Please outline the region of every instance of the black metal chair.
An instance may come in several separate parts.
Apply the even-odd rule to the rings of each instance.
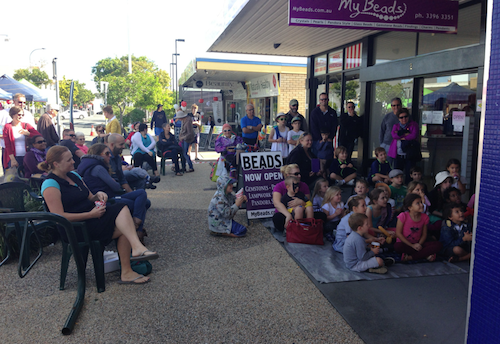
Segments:
[[[40,257],[43,253],[43,246],[39,237],[37,231],[53,225],[50,221],[39,221],[37,222],[31,221],[23,223],[16,221],[12,222],[5,222],[5,233],[2,233],[7,253],[4,259],[0,264],[1,267],[10,257],[12,249],[8,242],[9,235],[14,232],[17,238],[20,250],[20,261],[23,269],[29,270]],[[0,204],[1,212],[5,213],[20,212],[27,212],[25,205],[29,200],[42,201],[41,197],[33,192],[27,184],[19,182],[12,182],[0,184]],[[30,264],[30,240],[32,235],[34,235],[39,245],[38,255],[33,263]],[[21,244],[23,240],[27,240],[25,245]],[[22,274],[26,275],[27,271]],[[23,229],[20,227],[24,225]]]

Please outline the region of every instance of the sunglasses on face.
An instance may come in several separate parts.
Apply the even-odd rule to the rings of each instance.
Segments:
[[[287,119],[283,117],[281,117],[277,119],[280,121],[284,121]]]
[[[410,117],[406,115],[404,116],[400,116],[399,119],[404,119]]]
[[[318,100],[323,101],[328,101],[328,98],[321,98]]]
[[[292,174],[296,176],[298,176],[302,174],[300,172],[296,172]]]
[[[76,135],[74,134],[69,134],[68,136],[72,137],[76,137]]]
[[[231,130],[223,130],[223,132],[231,132]]]
[[[43,140],[35,142],[35,144],[39,144],[46,143],[46,140]]]

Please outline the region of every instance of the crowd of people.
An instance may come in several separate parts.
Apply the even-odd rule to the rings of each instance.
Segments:
[[[319,97],[320,104],[311,112],[308,127],[303,116],[298,113],[298,101],[289,101],[290,113],[277,113],[275,125],[268,136],[272,151],[280,151],[284,162],[281,172],[284,180],[273,187],[272,199],[275,210],[273,221],[276,230],[285,232],[292,220],[311,218],[322,220],[325,238],[331,242],[334,250],[344,254],[345,265],[353,271],[388,272],[386,267],[397,262],[446,260],[452,262],[462,261],[470,258],[472,236],[471,229],[473,198],[468,205],[461,202],[466,189],[466,182],[460,174],[460,160],[449,159],[445,171],[436,173],[434,186],[430,192],[423,180],[422,170],[416,165],[421,158],[418,124],[412,120],[409,110],[402,107],[401,98],[391,99],[391,110],[383,119],[380,130],[380,146],[375,149],[375,159],[367,176],[361,173],[352,162],[351,157],[357,138],[362,135],[363,117],[356,115],[354,102],[347,102],[347,112],[339,116],[328,104],[328,94],[322,93]],[[249,103],[246,107],[246,116],[241,119],[242,139],[236,135],[229,124],[225,124],[223,134],[216,140],[216,150],[221,153],[230,166],[236,164],[234,157],[237,146],[243,142],[248,146],[258,144],[258,133],[262,127],[261,121],[254,113],[254,106]],[[225,202],[227,211],[219,210],[218,219],[225,216],[230,220],[241,204],[227,195]],[[355,192],[344,205],[341,191],[350,185]],[[240,237],[229,225],[223,231],[227,236]],[[214,223],[209,216],[210,230],[220,233],[221,229],[214,229]],[[338,133],[338,143],[334,150],[334,139]],[[218,191],[218,198],[225,194]]]

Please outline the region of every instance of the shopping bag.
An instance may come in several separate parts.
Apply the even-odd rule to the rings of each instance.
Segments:
[[[323,245],[323,221],[318,219],[310,218],[305,219],[301,219],[297,220],[291,220],[286,228],[286,238],[288,243],[299,243],[315,245]]]

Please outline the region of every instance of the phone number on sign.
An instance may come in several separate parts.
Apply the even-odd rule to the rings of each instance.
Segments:
[[[448,20],[452,20],[454,19],[454,15],[448,14],[440,14],[430,13],[426,13],[426,19],[431,19]]]

